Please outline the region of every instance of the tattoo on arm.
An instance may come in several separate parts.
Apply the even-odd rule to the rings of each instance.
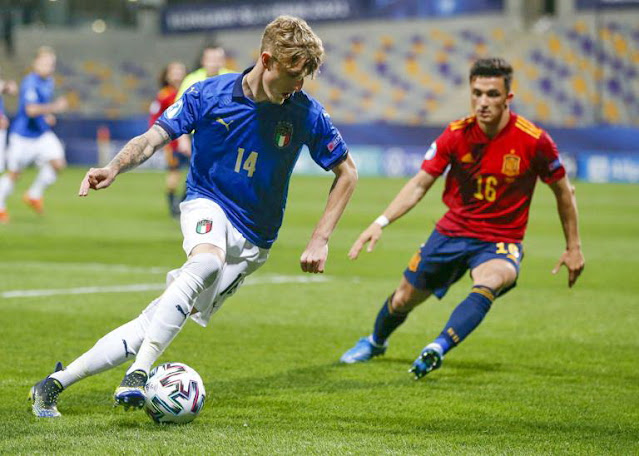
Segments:
[[[166,131],[155,124],[150,130],[145,133],[130,140],[113,159],[108,166],[117,168],[119,174],[134,168],[143,163],[154,154],[156,150],[160,149],[170,141],[170,137]]]

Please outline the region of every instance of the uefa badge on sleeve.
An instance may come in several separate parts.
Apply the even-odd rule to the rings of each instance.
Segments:
[[[293,127],[292,123],[284,121],[280,121],[277,125],[275,129],[275,134],[274,138],[275,144],[278,148],[283,148],[287,147],[290,143],[292,138],[293,131]]]
[[[199,234],[206,234],[210,232],[212,228],[213,223],[211,220],[205,219],[199,221],[196,226],[196,232]]]

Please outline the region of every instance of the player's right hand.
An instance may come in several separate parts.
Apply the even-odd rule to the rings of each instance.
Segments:
[[[89,169],[81,183],[78,195],[81,196],[87,196],[90,189],[99,190],[108,187],[115,179],[117,172],[113,169],[109,167],[102,168],[93,168]]]
[[[368,243],[367,252],[371,252],[374,248],[377,242],[380,238],[382,234],[382,227],[378,224],[374,222],[362,233],[352,246],[348,254],[349,258],[352,260],[356,259],[366,243]]]

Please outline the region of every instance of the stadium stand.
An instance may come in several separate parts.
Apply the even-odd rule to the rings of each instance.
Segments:
[[[516,109],[528,118],[545,124],[569,127],[601,123],[639,125],[639,22],[635,16],[609,12],[603,19],[584,13],[567,23],[556,23],[544,34],[516,31],[497,16],[466,18],[393,22],[368,21],[345,23],[318,24],[316,28],[325,41],[327,59],[318,81],[309,81],[305,88],[324,102],[337,121],[343,123],[382,122],[407,125],[442,124],[448,119],[465,115],[467,107],[466,74],[469,62],[480,56],[501,55],[513,61],[516,72]],[[2,60],[3,73],[20,78],[31,58],[32,49],[45,42],[57,48],[60,58],[58,84],[60,91],[69,95],[72,114],[118,118],[145,114],[156,89],[155,76],[161,65],[175,58],[191,63],[202,42],[202,36],[144,36],[128,30],[113,30],[100,35],[85,30],[75,33],[22,29],[17,34],[17,56],[12,60]],[[232,68],[241,69],[255,58],[255,29],[226,32],[218,36],[231,58]]]

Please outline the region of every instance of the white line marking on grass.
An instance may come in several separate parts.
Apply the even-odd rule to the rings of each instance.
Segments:
[[[49,289],[17,290],[8,291],[0,293],[0,297],[7,298],[44,297],[49,296],[106,293],[133,292],[164,290],[165,285],[156,283],[148,283],[144,284],[139,284],[108,286],[84,287],[61,289]],[[264,284],[285,284],[298,283],[302,284],[315,283],[325,283],[331,280],[328,276],[296,276],[274,275],[266,275],[247,279],[243,286],[261,285]]]
[[[26,262],[4,262],[0,263],[0,268],[8,268],[13,269],[17,267],[30,268],[42,268],[60,270],[99,271],[129,273],[140,273],[163,274],[172,269],[171,267],[144,267],[121,264],[93,263],[78,263],[54,262],[24,261]]]

